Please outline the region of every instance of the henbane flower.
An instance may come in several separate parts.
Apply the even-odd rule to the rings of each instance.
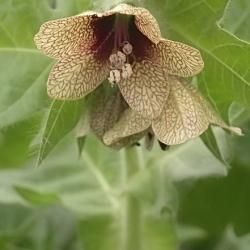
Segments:
[[[160,115],[170,92],[169,75],[183,77],[189,77],[197,74],[203,69],[203,61],[198,50],[182,43],[163,39],[157,22],[147,9],[136,7],[125,4],[121,4],[103,13],[93,12],[85,12],[79,15],[47,22],[41,26],[40,30],[35,37],[36,46],[47,55],[57,60],[49,76],[47,87],[49,96],[56,99],[75,100],[83,97],[98,87],[106,78],[112,86],[118,86],[125,100],[131,108],[142,116],[153,120]]]
[[[219,117],[210,105],[201,95],[193,85],[181,79],[174,77],[170,77],[170,93],[160,116],[152,120],[148,118],[143,117],[137,112],[130,108],[125,110],[116,124],[102,136],[105,144],[110,145],[136,134],[141,133],[144,131],[152,131],[153,133],[159,141],[167,145],[174,145],[183,143],[188,140],[199,136],[206,130],[210,124],[218,126],[230,131],[238,135],[242,135],[241,129],[236,127],[230,127]]]

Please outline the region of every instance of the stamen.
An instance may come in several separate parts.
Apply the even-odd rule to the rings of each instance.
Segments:
[[[126,60],[126,55],[120,51],[119,52],[118,50],[117,55],[125,64]]]
[[[109,58],[111,64],[111,68],[116,69],[121,69],[124,65],[126,61],[126,55],[124,54],[120,51],[116,52],[118,53],[111,54],[111,56]]]
[[[119,70],[115,69],[110,71],[110,75],[108,79],[111,84],[112,87],[119,82],[120,82],[121,78],[121,74]]]
[[[131,66],[130,62],[134,63],[135,59],[134,55],[132,54],[133,48],[131,44],[126,41],[122,43],[121,48],[120,47],[117,49],[121,49],[123,52],[120,51],[115,49],[115,53],[111,54],[109,58],[110,64],[110,69],[111,69],[109,78],[108,79],[111,84],[112,87],[117,83],[121,81],[121,79],[126,79],[130,78],[133,73],[133,72],[132,68],[133,64]]]
[[[130,78],[130,77],[133,73],[133,71],[131,65],[131,64],[126,63],[122,68],[122,72],[121,74],[123,79],[125,79]]]

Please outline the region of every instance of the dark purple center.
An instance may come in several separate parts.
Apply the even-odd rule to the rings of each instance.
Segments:
[[[95,56],[100,60],[104,61],[108,59],[111,54],[117,52],[125,41],[129,42],[133,47],[133,55],[136,61],[140,61],[146,58],[150,57],[150,50],[152,43],[147,37],[140,32],[136,26],[134,21],[135,17],[126,15],[116,14],[117,15],[106,16],[108,17],[97,18],[92,21],[92,26],[94,30],[95,39],[91,47],[91,49]]]

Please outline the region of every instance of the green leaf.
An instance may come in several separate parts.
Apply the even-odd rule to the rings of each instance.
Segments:
[[[165,166],[168,168],[166,170],[167,174],[171,180],[178,181],[187,181],[194,180],[211,176],[225,176],[227,173],[227,168],[224,163],[217,159],[213,153],[207,148],[200,138],[187,142],[183,145],[177,146],[173,146],[165,153],[153,151],[148,162],[148,166]]]
[[[248,194],[250,191],[249,179],[250,173],[249,169],[241,168],[235,166],[235,167],[231,169],[228,176],[220,179],[211,178],[198,181],[189,188],[185,185],[181,185],[181,194],[182,196],[179,213],[179,219],[181,223],[198,226],[204,229],[211,234],[221,234],[229,224],[233,226],[238,234],[243,234],[250,231],[249,222],[249,215],[250,203],[248,198]]]
[[[35,125],[33,124],[37,124],[40,119],[40,116],[36,116],[27,120],[17,123],[13,126],[5,128],[0,131],[0,168],[10,168],[19,167],[30,157],[29,150],[29,146],[31,142],[36,134],[36,130],[34,129]]]
[[[48,99],[46,96],[46,82],[51,60],[39,53],[34,47],[33,37],[41,22],[47,18],[50,14],[49,8],[41,1],[15,1],[15,5],[12,1],[1,0],[0,21],[0,30],[1,34],[0,45],[0,57],[1,79],[0,110],[0,128],[11,125],[17,122],[28,118],[48,105]],[[41,15],[37,15],[37,7]]]
[[[240,237],[236,235],[233,228],[229,226],[223,236],[220,242],[217,244],[216,249],[225,250],[231,249],[238,250],[248,250],[250,242],[250,235],[248,234],[245,235]]]
[[[250,232],[249,221],[249,215],[250,203],[248,197],[250,190],[249,180],[250,176],[250,167],[249,146],[250,148],[249,117],[248,120],[244,125],[244,127],[248,128],[246,135],[242,137],[237,137],[233,139],[232,156],[232,166],[227,176],[218,178],[204,178],[192,183],[188,182],[182,183],[178,182],[178,189],[180,196],[180,204],[178,215],[178,219],[182,224],[195,226],[204,230],[205,234],[204,240],[200,242],[200,248],[203,248],[208,245],[208,242],[214,242],[212,244],[222,246],[214,249],[224,249],[222,245],[228,246],[227,241],[231,242],[230,238],[225,241],[224,236],[224,232],[229,224],[232,227],[234,232],[238,235],[243,235]],[[235,244],[235,249],[238,249],[238,244],[241,245],[241,239],[233,239],[232,244]],[[240,117],[246,119],[246,113],[244,113],[244,117]],[[193,248],[197,244],[190,244]]]
[[[0,34],[1,32],[0,45],[1,89],[0,98],[0,129],[4,129],[15,124],[31,118],[37,113],[41,113],[44,109],[48,108],[50,102],[46,92],[46,85],[48,74],[52,64],[52,60],[39,52],[35,47],[33,37],[38,31],[41,24],[48,20],[75,14],[80,11],[89,6],[89,1],[82,1],[81,4],[78,0],[67,2],[69,1],[29,0],[25,1],[15,0],[11,1],[7,0],[2,0],[0,4]],[[33,123],[32,133],[33,139],[36,135],[34,131],[37,130],[37,123]],[[11,129],[14,133],[20,133],[16,125]],[[18,155],[18,153],[13,147],[12,155]],[[27,127],[23,134],[29,133]]]
[[[201,138],[205,145],[207,146],[217,159],[226,164],[226,162],[222,153],[217,142],[216,136],[215,135],[211,127],[207,129],[207,131],[201,135]]]
[[[79,155],[80,158],[81,156],[81,154],[84,148],[84,147],[87,137],[90,133],[89,116],[89,112],[91,111],[92,101],[88,101],[90,100],[88,99],[85,104],[85,108],[86,112],[82,113],[75,130],[76,141],[77,143]]]
[[[63,208],[56,206],[48,207],[44,207],[37,210],[18,205],[14,205],[10,204],[6,205],[0,204],[1,221],[0,230],[0,245],[1,249],[11,249],[20,250],[29,249],[36,250],[47,249],[60,250],[65,249],[79,250],[83,249],[78,236],[79,227],[73,214],[69,211]]]
[[[86,136],[82,136],[84,137],[79,137],[76,139],[77,141],[79,156],[80,156],[84,148],[85,143],[86,139]]]
[[[245,42],[250,43],[250,35],[249,31],[250,17],[250,2],[247,0],[229,0],[225,9],[224,13],[222,17],[218,22],[218,26],[223,30],[241,41]]]
[[[59,202],[59,199],[55,194],[51,193],[43,193],[36,191],[33,190],[27,187],[17,186],[16,185],[15,189],[18,194],[24,199],[28,202],[34,205],[46,205],[55,203]]]
[[[77,101],[58,101],[53,101],[49,110],[48,116],[46,120],[42,135],[38,156],[38,164],[39,166],[42,162],[63,137],[75,128],[75,127],[78,122],[83,111],[83,100]]]

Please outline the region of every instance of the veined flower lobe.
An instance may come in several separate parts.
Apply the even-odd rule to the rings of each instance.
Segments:
[[[199,51],[185,44],[168,40],[162,38],[158,24],[154,18],[147,9],[121,4],[103,13],[93,12],[85,12],[80,15],[46,22],[35,37],[36,46],[50,57],[57,59],[48,79],[47,88],[49,96],[56,99],[73,100],[81,98],[95,89],[107,78],[112,85],[117,85],[129,106],[143,117],[153,119],[160,115],[170,92],[169,75],[184,77],[189,77],[199,73],[204,66]]]
[[[141,116],[139,113],[129,108],[124,111],[117,122],[113,126],[112,128],[106,131],[103,135],[103,140],[106,145],[113,145],[125,138],[129,138],[140,133],[151,131],[152,135],[154,134],[157,139],[165,145],[174,145],[183,143],[190,139],[197,137],[207,130],[209,125],[215,125],[223,128],[237,135],[243,135],[240,128],[228,126],[216,113],[208,102],[207,102],[193,85],[183,80],[176,77],[169,78],[170,86],[170,94],[164,105],[163,111],[160,116],[152,120]]]

